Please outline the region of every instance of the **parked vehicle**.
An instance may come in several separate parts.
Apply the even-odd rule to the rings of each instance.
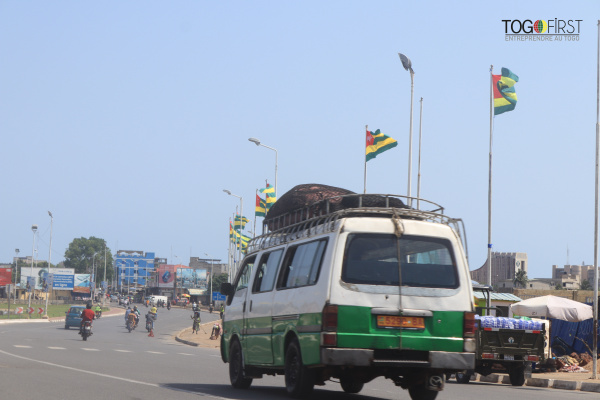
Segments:
[[[80,334],[82,337],[83,341],[87,341],[87,338],[91,336],[92,334],[92,322],[90,321],[86,321],[83,323],[83,327],[81,329]]]
[[[460,383],[468,383],[474,371],[485,376],[491,374],[493,366],[502,366],[508,374],[512,386],[522,386],[525,382],[525,372],[530,366],[532,362],[541,362],[545,360],[545,326],[539,321],[530,321],[518,319],[499,317],[488,317],[482,316],[476,323],[476,359],[475,368],[456,373],[456,380]],[[489,286],[477,285],[472,289],[484,293],[488,301],[492,290]]]
[[[65,312],[66,316],[65,321],[65,329],[69,329],[71,327],[75,327],[79,329],[81,325],[82,317],[81,319],[81,314],[86,307],[84,306],[71,306],[68,311]]]
[[[396,385],[409,390],[410,398],[433,400],[444,385],[444,374],[473,368],[475,359],[473,295],[460,221],[446,216],[437,204],[419,200],[434,210],[407,208],[397,195],[347,195],[324,200],[299,210],[292,210],[265,223],[272,231],[249,241],[248,251],[233,282],[222,284],[221,292],[227,296],[221,340],[221,357],[229,366],[230,384],[236,388],[248,388],[253,380],[267,374],[284,375],[287,393],[294,398],[307,397],[315,385],[322,385],[331,378],[337,378],[346,393],[359,393],[366,383],[380,376],[392,379]]]

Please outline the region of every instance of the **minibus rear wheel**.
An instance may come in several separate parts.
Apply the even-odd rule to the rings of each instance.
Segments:
[[[286,351],[285,360],[285,377],[286,389],[289,395],[293,398],[305,398],[312,392],[315,382],[314,373],[303,365],[300,347],[297,338],[294,338],[289,344]]]

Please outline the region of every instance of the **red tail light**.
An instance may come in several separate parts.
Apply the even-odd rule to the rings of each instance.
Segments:
[[[336,332],[338,323],[338,305],[326,305],[323,310],[322,317],[322,330],[329,332]]]
[[[471,312],[465,312],[464,315],[464,330],[463,337],[466,338],[474,338],[475,336],[475,332],[476,328],[475,323],[475,313]]]

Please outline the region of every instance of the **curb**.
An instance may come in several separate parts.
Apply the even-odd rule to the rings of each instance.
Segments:
[[[175,340],[178,342],[188,345],[197,347],[200,345],[197,343],[193,342],[180,338],[180,334],[181,336],[185,331],[189,331],[193,328],[188,327],[183,329],[175,335]],[[210,321],[212,322],[207,322],[200,325],[201,327],[205,326],[210,325],[215,321]]]
[[[596,392],[600,393],[600,383],[587,382],[583,381],[576,381],[552,379],[540,378],[526,378],[524,386],[547,388],[566,390],[574,390],[586,392]],[[492,383],[510,384],[510,380],[508,376],[496,374],[491,374],[486,376],[475,374],[473,381]]]

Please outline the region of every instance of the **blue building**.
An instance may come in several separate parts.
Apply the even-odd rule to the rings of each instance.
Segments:
[[[136,251],[118,250],[115,261],[115,265],[117,269],[118,289],[122,291],[128,288],[136,288],[147,287],[155,269],[154,263],[155,253],[151,252],[145,253],[142,251]]]

